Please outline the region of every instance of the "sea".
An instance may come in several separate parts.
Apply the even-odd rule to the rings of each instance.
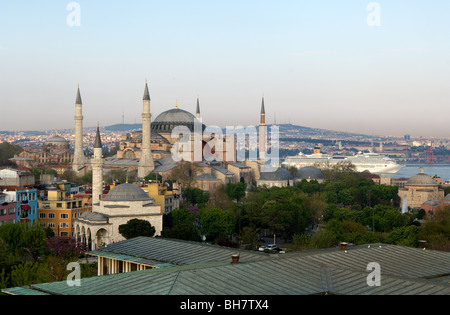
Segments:
[[[396,173],[392,174],[386,174],[382,173],[377,175],[388,176],[394,178],[409,178],[414,175],[419,173],[419,167],[423,167],[425,174],[432,176],[437,176],[442,178],[442,182],[449,181],[450,183],[450,164],[422,165],[418,164],[416,165],[407,165]]]

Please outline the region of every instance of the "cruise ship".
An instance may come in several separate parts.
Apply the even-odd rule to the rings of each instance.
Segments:
[[[357,155],[351,156],[334,156],[320,153],[320,149],[316,148],[314,150],[314,154],[306,155],[301,153],[296,156],[287,157],[282,164],[287,167],[292,166],[299,168],[309,166],[323,167],[332,166],[340,162],[351,162],[355,167],[357,172],[369,171],[369,172],[374,174],[381,173],[387,173],[392,174],[397,172],[405,166],[399,165],[395,161],[388,157],[380,155],[376,153],[363,153],[359,152]]]

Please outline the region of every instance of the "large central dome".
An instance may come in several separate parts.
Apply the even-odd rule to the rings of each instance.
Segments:
[[[196,117],[192,114],[184,110],[177,108],[172,109],[162,113],[153,121],[151,125],[151,129],[157,132],[171,132],[177,126],[184,126],[188,127],[190,131],[194,131],[194,124]]]

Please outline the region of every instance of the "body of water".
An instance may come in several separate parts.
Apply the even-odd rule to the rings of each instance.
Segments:
[[[432,165],[434,166],[426,165],[413,165],[415,166],[408,165],[403,168],[394,174],[379,174],[384,176],[388,176],[392,178],[409,178],[414,175],[419,173],[419,168],[423,166],[424,173],[428,175],[433,176],[437,175],[437,176],[441,177],[443,182],[450,181],[450,165]]]

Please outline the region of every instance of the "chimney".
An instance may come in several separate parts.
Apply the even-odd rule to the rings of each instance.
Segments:
[[[344,242],[340,242],[340,246],[341,250],[346,250],[347,248],[348,243]]]
[[[233,255],[231,256],[232,260],[232,262],[230,263],[235,264],[239,262],[240,255],[238,254]]]

